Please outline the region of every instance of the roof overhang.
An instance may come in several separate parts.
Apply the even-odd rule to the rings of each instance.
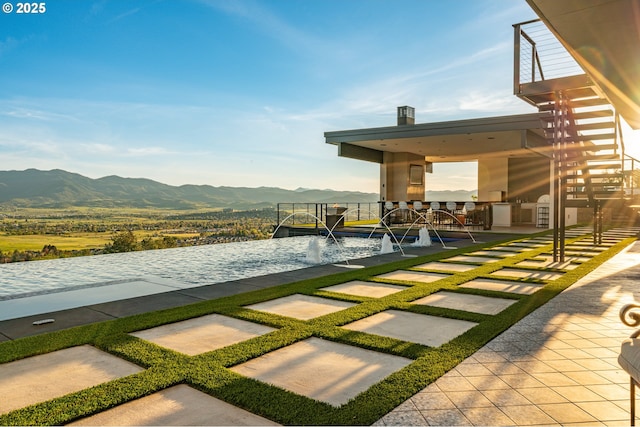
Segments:
[[[543,135],[541,119],[550,113],[534,113],[529,114],[472,119],[443,122],[350,130],[325,132],[326,143],[338,145],[340,156],[381,163],[383,152],[399,152],[416,154],[424,157],[426,161],[435,163],[475,161],[491,157],[527,157],[548,155],[548,145]]]
[[[636,129],[640,129],[640,3],[636,0],[527,0],[528,4],[554,34],[591,78],[603,91],[611,103],[629,125]]]

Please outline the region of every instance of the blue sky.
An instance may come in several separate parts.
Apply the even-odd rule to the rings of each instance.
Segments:
[[[300,187],[378,192],[379,165],[337,157],[337,148],[324,143],[324,131],[394,125],[397,105],[415,106],[417,123],[530,112],[532,108],[512,95],[512,24],[536,18],[523,0],[49,0],[44,14],[0,14],[0,170],[62,169],[94,178],[110,175],[148,178],[172,185],[195,184],[256,187],[271,186],[293,189]],[[475,189],[475,168],[435,165],[436,179],[427,178],[428,189]]]

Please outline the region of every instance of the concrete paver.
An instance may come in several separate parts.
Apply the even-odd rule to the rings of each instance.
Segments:
[[[570,261],[560,262],[555,262],[551,260],[546,261],[544,260],[537,260],[533,259],[529,260],[522,261],[516,264],[515,263],[515,267],[524,267],[547,268],[552,268],[566,270],[572,270],[578,267],[579,265]]]
[[[432,270],[446,272],[462,272],[472,270],[477,267],[470,265],[458,264],[454,263],[438,262],[428,262],[430,263],[421,264],[414,267],[414,268],[419,269]]]
[[[247,306],[245,308],[262,311],[303,320],[307,320],[342,310],[353,306],[356,304],[346,302],[299,294],[293,295]]]
[[[461,284],[460,287],[465,288],[471,288],[521,294],[533,294],[544,286],[544,284],[529,283],[512,281],[478,278]]]
[[[494,315],[500,312],[516,302],[516,300],[505,299],[458,293],[441,291],[411,302],[413,304],[428,305],[438,307],[447,308],[485,314]]]
[[[434,347],[438,347],[477,325],[476,323],[465,321],[393,310],[388,310],[342,326],[346,329],[380,335]]]
[[[513,257],[519,254],[516,252],[508,252],[490,249],[486,250],[475,251],[467,254],[473,257],[477,256],[482,257],[491,257],[506,258]]]
[[[433,282],[450,276],[448,274],[436,273],[409,271],[399,270],[377,276],[375,277],[382,279],[394,280],[403,281],[411,281],[427,283]]]
[[[141,367],[88,345],[84,345],[19,360],[0,365],[0,414],[29,405],[41,402],[102,383],[142,371]]]
[[[489,249],[497,251],[515,252],[519,253],[528,251],[530,248],[518,246],[519,245],[506,245],[502,246],[496,246]]]
[[[585,250],[572,250],[568,249],[570,250],[565,250],[565,254],[569,256],[581,257],[588,260],[589,259],[597,255],[599,253]]]
[[[587,262],[591,259],[590,257],[570,256],[571,255],[565,253],[565,261],[579,263]],[[543,261],[552,262],[554,257],[550,254],[542,254],[535,257],[534,260],[539,260]]]
[[[565,246],[565,249],[582,251],[599,253],[608,250],[611,245],[606,246],[604,245],[593,245],[593,243],[585,242],[576,242]]]
[[[169,324],[129,334],[188,355],[195,355],[227,346],[274,331],[276,329],[254,323],[217,314],[212,314],[193,319]]]
[[[500,260],[499,258],[493,258],[477,256],[462,255],[458,255],[447,259],[444,261],[462,262],[479,264],[483,264],[487,263],[496,262]]]
[[[555,280],[560,277],[562,277],[563,273],[552,272],[546,271],[535,271],[522,269],[510,268],[503,268],[490,274],[496,276],[536,279],[549,281],[551,280]]]
[[[216,425],[220,426],[253,425],[258,426],[279,425],[271,421],[229,404],[185,385],[177,385],[145,397],[121,405],[87,418],[81,419],[68,425],[117,426],[129,425],[134,426],[193,426]]]
[[[406,287],[397,285],[373,282],[359,281],[352,281],[319,289],[320,290],[359,296],[375,298],[379,298],[399,292],[408,288]]]
[[[231,368],[234,372],[272,384],[311,398],[323,401],[335,406],[341,405],[392,373],[410,364],[413,360],[316,338],[310,338],[264,355]]]
[[[513,242],[508,245],[513,246],[518,246],[533,249],[543,247],[547,245],[549,243],[537,241],[522,240],[524,241],[514,242]]]

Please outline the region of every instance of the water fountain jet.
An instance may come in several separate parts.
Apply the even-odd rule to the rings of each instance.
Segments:
[[[333,228],[330,229],[322,220],[315,215],[311,214],[307,212],[294,212],[283,219],[277,226],[271,236],[271,240],[276,236],[279,229],[288,219],[300,214],[312,217],[327,230],[328,234],[327,238],[331,237],[336,245],[340,250],[344,252],[344,250],[333,233]],[[349,268],[363,268],[363,266],[357,265],[350,265],[348,260],[345,260],[345,264],[332,264],[335,266]],[[309,255],[309,247],[306,254]],[[317,258],[320,258],[319,254]]]
[[[422,247],[428,247],[432,245],[432,240],[428,230],[426,226],[419,229],[419,238],[414,242],[413,246]]]
[[[321,264],[321,251],[319,242],[319,238],[317,236],[310,239],[308,247],[306,257],[306,261],[312,264]]]
[[[389,236],[386,232],[381,240],[381,244],[380,253],[383,254],[393,253],[394,251],[393,249],[393,245]]]
[[[400,242],[398,242],[397,238],[387,224],[383,222],[384,216],[382,219],[369,209],[357,208],[347,210],[341,214],[342,219],[346,220],[346,216],[351,213],[356,212],[364,211],[378,218],[378,223],[371,232],[368,237],[370,239],[373,233],[379,224],[383,224],[389,233],[393,238],[398,246],[401,253],[403,257],[408,256],[404,252],[401,246]],[[335,225],[331,229],[331,233],[335,229],[339,221],[337,221]]]

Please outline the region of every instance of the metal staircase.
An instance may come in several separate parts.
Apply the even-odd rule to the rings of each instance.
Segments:
[[[602,209],[605,203],[625,200],[624,148],[621,137],[619,117],[609,102],[563,47],[541,22],[537,20],[515,25],[514,91],[517,96],[536,107],[544,114],[541,125],[548,143],[546,153],[553,161],[554,185],[554,261],[564,261],[565,207],[593,208],[594,242],[601,241],[602,229]]]
[[[607,101],[596,94],[586,97],[576,98],[570,90],[555,92],[553,101],[539,106],[541,111],[550,110],[552,114],[544,123],[547,140],[553,148],[553,157],[557,162],[557,167],[564,172],[561,174],[563,187],[566,193],[566,207],[594,207],[597,200],[607,200],[624,198],[621,148],[618,143],[617,120],[615,113]],[[580,109],[586,109],[580,113]]]

